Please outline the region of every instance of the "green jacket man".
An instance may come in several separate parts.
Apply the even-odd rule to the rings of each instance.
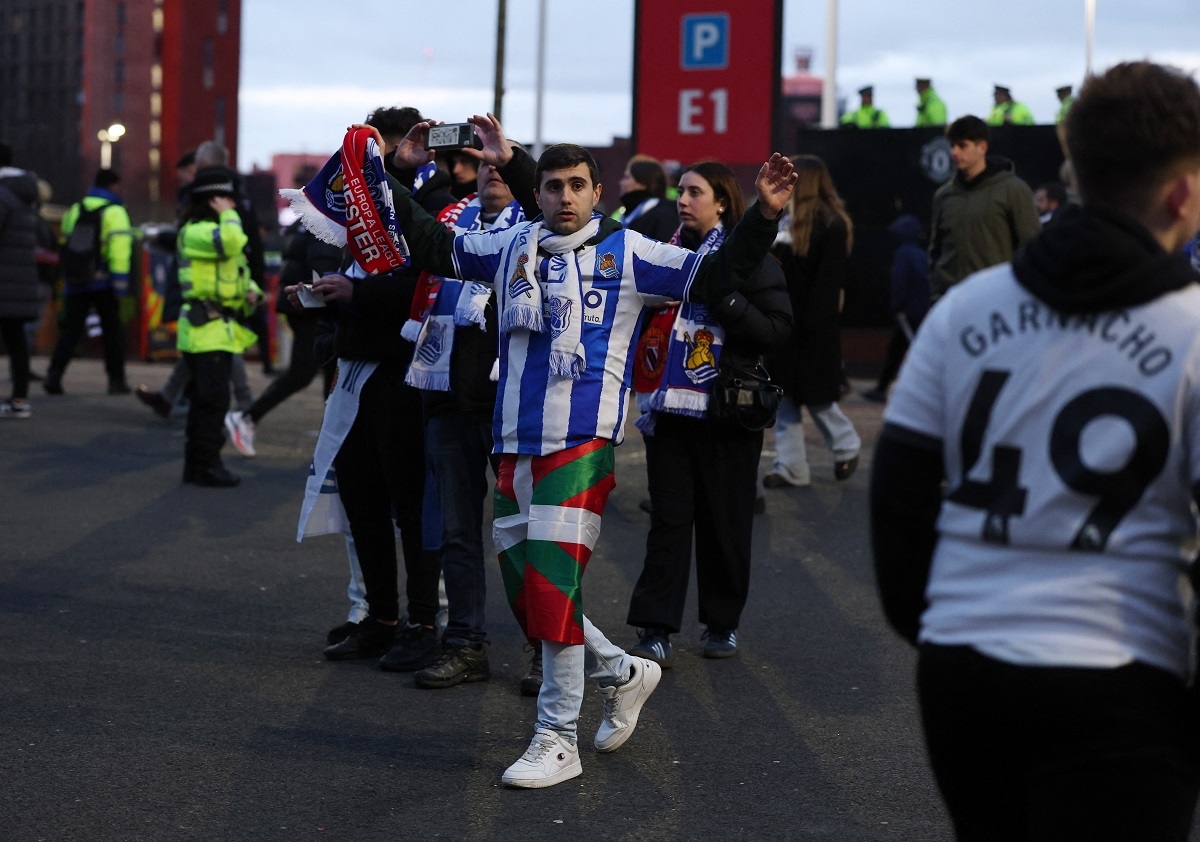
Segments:
[[[858,91],[861,98],[861,104],[859,108],[843,115],[840,122],[843,127],[851,127],[869,129],[890,127],[890,122],[885,112],[873,106],[873,87],[867,86]]]
[[[917,78],[916,83],[916,89],[919,95],[915,127],[938,127],[945,126],[947,122],[947,110],[945,104],[932,87],[930,78]]]
[[[987,120],[988,124],[993,126],[1006,125],[1033,125],[1035,121],[1031,112],[1028,107],[1012,98],[1010,90],[1006,86],[996,85],[994,89],[994,106]]]

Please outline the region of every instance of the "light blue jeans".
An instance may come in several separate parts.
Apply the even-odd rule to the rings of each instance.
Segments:
[[[809,485],[811,481],[805,443],[801,411],[791,400],[785,399],[779,406],[775,433],[776,455],[774,462],[774,472],[782,476],[794,485]],[[806,405],[805,407],[827,446],[833,453],[835,460],[840,461],[859,455],[861,440],[849,418],[844,414],[837,403],[822,405]]]
[[[583,620],[585,643],[572,645],[542,641],[543,663],[543,681],[537,704],[538,715],[536,728],[556,731],[573,744],[577,741],[577,726],[584,695],[585,680],[592,679],[603,685],[619,684],[628,680],[633,659],[619,647],[612,643],[584,615]]]

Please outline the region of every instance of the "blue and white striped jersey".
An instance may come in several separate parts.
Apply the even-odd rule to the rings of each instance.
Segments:
[[[583,304],[581,342],[585,352],[586,370],[578,380],[550,374],[551,334],[520,330],[501,335],[499,388],[494,419],[495,452],[546,455],[599,437],[621,443],[627,394],[632,380],[633,354],[641,316],[645,306],[685,299],[700,258],[688,250],[656,242],[630,230],[616,229],[597,242],[586,244],[577,250]],[[528,223],[504,230],[464,234],[454,240],[453,260],[457,278],[495,284],[503,311],[506,283],[523,248],[517,244]],[[551,302],[553,284],[547,283],[549,254],[539,253],[537,275],[543,287],[543,302]]]

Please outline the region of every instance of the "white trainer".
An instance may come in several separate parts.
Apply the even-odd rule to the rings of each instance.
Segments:
[[[502,782],[508,786],[522,788],[546,788],[581,775],[582,769],[577,746],[570,743],[558,733],[547,729],[538,729],[525,753],[503,773]]]
[[[663,672],[658,664],[646,658],[634,657],[630,677],[624,684],[618,685],[601,686],[599,690],[604,706],[603,720],[595,736],[595,748],[600,752],[613,752],[628,740],[636,727],[642,706],[658,686]]]
[[[225,421],[225,426],[231,442],[241,455],[248,458],[254,457],[256,453],[254,446],[255,427],[252,421],[239,411],[226,412]]]

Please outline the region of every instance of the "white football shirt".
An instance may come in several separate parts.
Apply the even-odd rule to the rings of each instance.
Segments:
[[[1197,545],[1191,490],[1200,479],[1200,287],[1192,285],[1129,310],[1068,317],[1051,310],[1018,284],[1008,263],[983,271],[951,289],[933,308],[921,326],[884,416],[888,423],[940,441],[947,478],[920,639],[944,645],[969,645],[999,660],[1028,665],[1116,667],[1136,659],[1186,676],[1191,635],[1186,574]]]

